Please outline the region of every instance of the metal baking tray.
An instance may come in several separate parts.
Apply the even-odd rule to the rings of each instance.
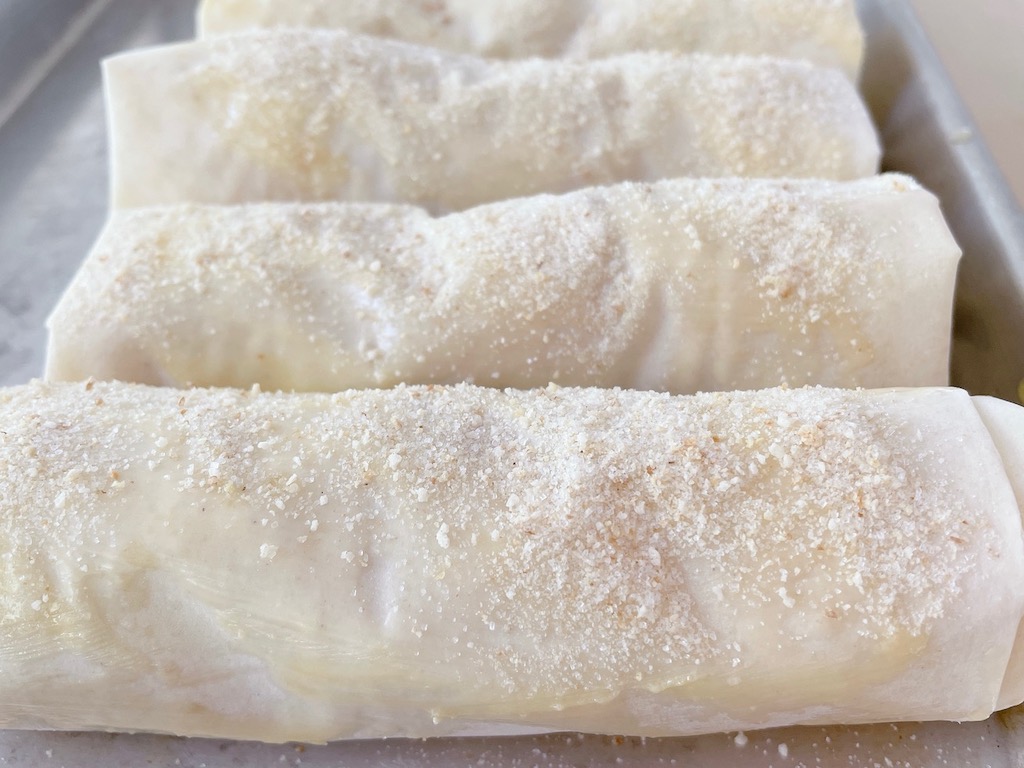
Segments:
[[[1024,403],[1024,215],[910,8],[904,0],[860,0],[859,5],[868,43],[861,87],[881,134],[884,149],[883,168],[910,173],[940,198],[944,214],[964,253],[957,281],[951,373],[952,383],[976,394],[989,394]]]
[[[103,225],[107,201],[105,122],[98,63],[101,58],[124,49],[191,37],[195,0],[0,0],[0,385],[19,384],[41,373],[45,341],[44,320]],[[975,724],[940,723],[792,729],[685,739],[650,740],[568,735],[490,739],[348,742],[321,747],[277,746],[152,736],[0,732],[0,766],[173,766],[349,766],[577,766],[650,765],[721,766],[876,765],[1024,767],[1024,707]],[[884,168],[910,173],[938,195],[951,226],[965,253],[958,282],[952,362],[952,382],[977,394],[992,394],[1020,402],[1024,395],[1024,217],[905,0],[861,0],[860,8],[869,43],[862,87],[885,144]]]

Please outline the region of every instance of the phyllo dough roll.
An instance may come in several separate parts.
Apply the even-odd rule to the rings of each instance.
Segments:
[[[563,191],[606,182],[688,176],[740,175],[845,178],[870,176],[877,168],[878,144],[870,119],[852,83],[838,71],[781,59],[640,53],[596,61],[550,60],[494,61],[338,31],[301,30],[251,33],[121,54],[105,62],[112,163],[112,199],[115,207],[191,202],[223,203],[268,200],[363,200],[416,203],[438,213],[519,195]]]
[[[769,390],[684,397],[603,389],[494,390],[467,385],[351,391],[333,396],[155,388],[93,383],[14,387],[0,394],[0,602],[0,727],[143,730],[272,741],[504,732],[537,729],[665,735],[807,723],[980,718],[1021,693],[1020,666],[1011,657],[1024,605],[1024,555],[1017,484],[1023,435],[1020,407],[986,402],[997,435],[990,434],[970,397],[960,390]]]
[[[432,219],[423,209],[379,204],[268,204],[231,207],[185,206],[116,212],[51,317],[47,377],[53,380],[114,379],[164,385],[247,386],[313,391],[468,381],[491,386],[617,386],[684,393],[778,385],[899,386],[946,384],[953,292],[959,252],[932,196],[907,177],[885,176],[852,182],[736,180],[678,180],[587,189],[569,194],[511,200]]]
[[[403,0],[202,0],[196,17],[200,37],[270,27],[324,27],[385,36],[459,52],[501,58],[573,56],[598,57],[640,50],[770,55],[809,59],[821,65],[839,67],[855,78],[860,66],[864,42],[853,0],[649,0],[505,0],[501,2],[450,0],[435,4]]]

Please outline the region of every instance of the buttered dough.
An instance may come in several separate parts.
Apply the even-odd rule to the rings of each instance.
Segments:
[[[512,197],[627,180],[651,180],[681,176],[862,177],[875,173],[880,152],[871,120],[852,83],[839,71],[781,59],[638,53],[594,61],[539,60],[495,61],[339,31],[290,30],[249,33],[120,54],[104,62],[110,133],[112,204],[116,208],[189,202],[215,203],[336,200],[414,203],[438,213]]]
[[[679,180],[623,185],[497,203],[435,219],[419,208],[377,204],[271,204],[236,207],[184,206],[115,212],[98,243],[51,317],[47,377],[54,380],[115,379],[179,386],[187,384],[315,391],[468,381],[490,386],[599,385],[686,392],[814,383],[841,386],[946,385],[952,300],[959,251],[944,223],[936,199],[907,177],[891,175],[852,182],[732,180]]]
[[[1024,409],[953,390],[771,390],[678,397],[645,392],[591,389],[495,390],[466,385],[294,395],[221,390],[173,390],[115,383],[36,384],[0,393],[0,727],[135,730],[274,741],[567,729],[655,736],[810,723],[979,718],[1022,697],[1017,630],[1024,609],[1021,464]]]
[[[855,78],[863,54],[863,40],[853,0],[606,0],[530,0],[421,2],[409,0],[202,0],[197,15],[197,28],[201,37],[265,27],[328,27],[384,36],[485,57],[516,58],[531,56],[597,57],[639,50],[695,51],[718,54],[761,54],[810,59],[821,65],[839,67]]]

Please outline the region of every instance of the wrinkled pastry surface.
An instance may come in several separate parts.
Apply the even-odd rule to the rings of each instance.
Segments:
[[[104,67],[110,131],[112,204],[115,208],[190,202],[223,203],[272,200],[302,201],[337,200],[415,203],[437,214],[495,200],[627,180],[652,180],[682,176],[779,176],[847,179],[873,175],[880,152],[873,126],[853,84],[841,72],[798,61],[768,58],[638,53],[591,61],[541,60],[495,61],[340,31],[286,30],[250,33],[131,52],[106,60]]]
[[[953,289],[959,255],[934,198],[905,176],[885,176],[851,182],[736,180],[677,180],[589,189],[569,194],[506,201],[435,219],[419,208],[378,204],[272,204],[237,207],[183,206],[117,212],[51,318],[47,377],[54,380],[112,379],[169,385],[237,386],[310,391],[468,381],[488,386],[620,386],[680,393],[816,383],[837,386],[946,385]]]
[[[465,385],[304,396],[93,383],[12,387],[0,398],[0,726],[123,729],[276,741],[541,729],[662,735],[803,723],[982,718],[998,700],[1024,605],[1020,510],[999,447],[962,390],[771,390],[686,397],[601,389],[492,390]],[[999,434],[1003,450],[1020,452],[1020,433]]]
[[[858,72],[863,51],[862,36],[853,0],[662,0],[505,0],[496,4],[471,0],[446,0],[442,3],[398,0],[202,0],[197,16],[197,27],[201,37],[267,27],[311,27],[342,28],[486,57],[515,58],[542,56],[598,57],[639,50],[772,55],[790,58],[806,58],[825,66],[842,67],[852,78]]]

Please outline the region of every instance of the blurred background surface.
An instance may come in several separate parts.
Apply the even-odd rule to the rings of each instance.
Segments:
[[[974,117],[985,140],[1006,176],[1020,203],[1024,208],[1024,0],[912,0],[912,4],[936,47],[953,81]]]

